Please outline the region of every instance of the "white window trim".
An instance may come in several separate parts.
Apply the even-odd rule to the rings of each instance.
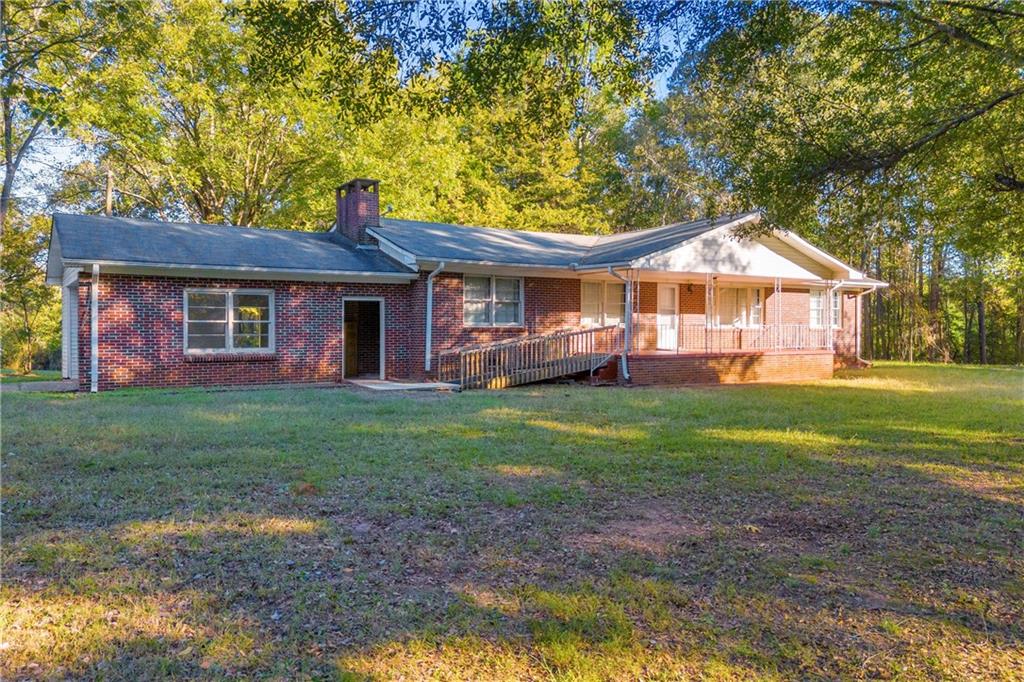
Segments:
[[[625,297],[625,284],[620,282],[605,280],[598,281],[590,280],[580,280],[580,323],[583,324],[582,320],[583,314],[583,292],[586,284],[601,284],[601,293],[599,301],[599,313],[600,321],[593,326],[599,327],[604,326],[609,326],[608,319],[609,315],[608,294],[608,290],[609,286],[619,286],[623,287],[623,293]],[[616,307],[622,305],[622,313],[617,326],[624,326],[627,317],[629,312],[624,301],[620,303],[616,302]]]
[[[463,328],[516,328],[524,326],[525,304],[525,282],[523,277],[510,277],[497,275],[471,274],[463,273]],[[490,323],[468,324],[465,319],[466,288],[465,281],[466,277],[487,278],[490,282]],[[496,308],[496,279],[518,280],[520,297],[518,318],[515,322],[507,323],[496,323],[494,319]]]
[[[260,354],[268,354],[276,352],[276,316],[274,291],[267,289],[235,288],[186,288],[183,293],[183,319],[182,323],[184,352],[189,355]],[[188,345],[188,327],[189,323],[188,304],[189,295],[195,293],[226,294],[226,307],[227,323],[225,339],[226,347],[222,349],[191,349]],[[269,348],[234,348],[233,344],[234,328],[234,297],[237,294],[245,295],[250,294],[268,296],[269,306]]]
[[[712,328],[721,329],[758,329],[764,326],[765,300],[765,288],[758,286],[753,287],[733,286],[716,286],[714,296],[714,312]],[[723,324],[721,320],[721,310],[720,305],[721,301],[720,292],[724,289],[746,291],[746,299],[743,309],[743,324]],[[761,322],[757,324],[749,323],[750,313],[753,307],[753,293],[756,289],[760,291],[760,312]]]

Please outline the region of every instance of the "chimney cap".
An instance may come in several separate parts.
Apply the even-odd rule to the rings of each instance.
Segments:
[[[362,189],[376,191],[379,186],[379,180],[368,178],[355,178],[336,188],[338,190],[342,190],[349,191]]]

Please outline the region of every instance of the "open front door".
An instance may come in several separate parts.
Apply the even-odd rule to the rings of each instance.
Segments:
[[[362,378],[385,379],[385,371],[384,301],[380,299],[362,298],[345,298],[344,303],[344,323],[343,327],[344,355],[343,377],[349,379]]]
[[[678,326],[679,322],[678,309],[679,293],[677,284],[658,284],[658,297],[657,320],[658,329],[657,338],[657,348],[661,350],[676,350],[678,346],[679,334]]]

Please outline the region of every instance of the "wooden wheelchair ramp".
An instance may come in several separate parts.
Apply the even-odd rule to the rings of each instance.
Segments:
[[[593,373],[613,357],[623,351],[623,329],[616,325],[559,331],[547,334],[537,334],[489,344],[469,346],[440,354],[438,358],[438,381],[457,384],[463,388],[481,388],[498,389],[587,372]]]

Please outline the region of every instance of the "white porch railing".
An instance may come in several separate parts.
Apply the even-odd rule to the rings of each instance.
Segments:
[[[538,334],[479,345],[467,346],[438,354],[437,375],[439,381],[456,383],[465,388],[501,388],[584,372],[592,373],[611,357],[623,353],[624,331],[621,325],[566,330],[544,334]]]
[[[763,325],[755,327],[709,327],[703,324],[683,324],[679,325],[644,323],[638,323],[634,327],[632,348],[634,352],[660,350],[660,351],[693,353],[698,352],[712,353],[747,350],[827,350],[833,348],[835,330],[811,327],[803,324],[793,324]]]

